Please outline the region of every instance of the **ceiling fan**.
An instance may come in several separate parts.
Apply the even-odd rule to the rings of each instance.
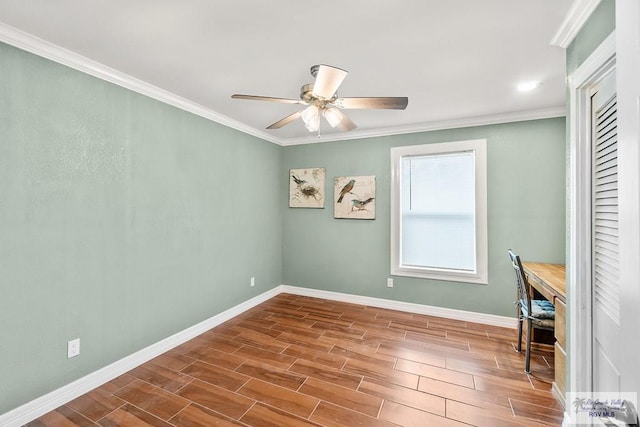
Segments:
[[[349,131],[358,127],[339,109],[393,109],[404,110],[408,103],[408,97],[338,97],[336,91],[347,75],[347,71],[328,65],[315,65],[310,68],[311,75],[316,78],[314,84],[306,84],[301,87],[300,100],[294,99],[236,94],[232,95],[232,99],[241,99],[305,105],[309,107],[285,117],[267,127],[266,129],[278,129],[300,118],[302,119],[307,129],[311,132],[318,131],[320,124],[320,115],[324,116],[330,125],[343,131]]]

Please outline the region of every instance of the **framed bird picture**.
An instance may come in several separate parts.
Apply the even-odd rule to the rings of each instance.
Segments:
[[[289,192],[289,207],[294,208],[324,208],[325,204],[325,168],[307,168],[305,169],[291,169],[289,175],[289,181],[290,185]]]
[[[334,218],[357,219],[375,219],[375,176],[357,176],[353,177],[334,177]]]

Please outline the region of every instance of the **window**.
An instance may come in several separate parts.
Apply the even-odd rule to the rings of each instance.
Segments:
[[[391,194],[391,274],[395,275],[486,284],[488,280],[487,264],[486,163],[486,139],[391,148],[392,185]]]

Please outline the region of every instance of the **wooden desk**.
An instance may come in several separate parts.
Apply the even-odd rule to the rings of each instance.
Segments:
[[[552,390],[560,402],[565,406],[566,380],[566,273],[565,265],[527,262],[523,262],[522,265],[528,281],[531,286],[547,299],[553,303],[555,307],[554,335],[555,339],[554,348],[554,352],[555,380],[552,386]]]
[[[538,291],[550,301],[552,302],[556,297],[566,304],[566,272],[565,265],[561,264],[549,264],[543,263],[523,262],[522,265],[530,285]]]

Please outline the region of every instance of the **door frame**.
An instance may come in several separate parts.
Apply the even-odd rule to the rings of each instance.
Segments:
[[[569,122],[569,173],[568,177],[570,198],[568,207],[569,229],[567,277],[567,288],[569,319],[567,334],[569,341],[567,368],[569,382],[567,390],[574,392],[592,392],[592,326],[591,241],[591,123],[591,88],[616,67],[616,39],[614,30],[568,79],[570,109]]]

